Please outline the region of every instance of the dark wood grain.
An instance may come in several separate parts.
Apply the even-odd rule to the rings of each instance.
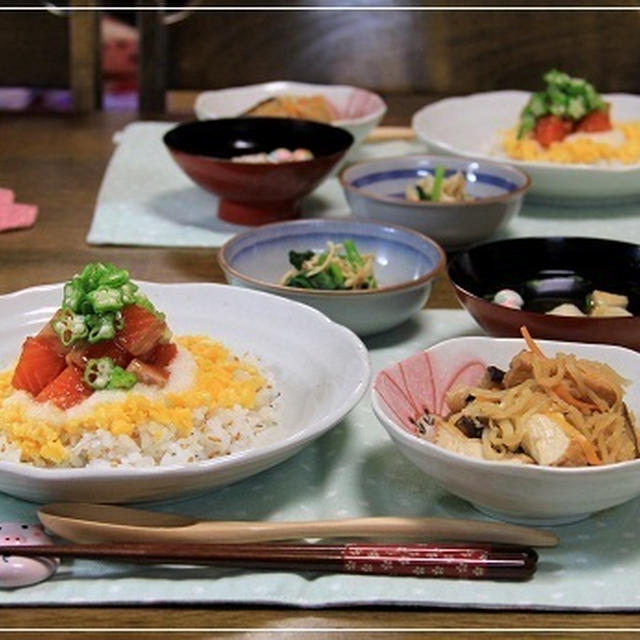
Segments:
[[[295,11],[215,11],[216,5],[229,5],[225,1],[209,0],[206,11],[193,12],[184,19],[164,26],[162,21],[146,17],[141,50],[142,105],[150,110],[162,108],[167,89],[211,89],[277,80],[358,85],[384,92],[438,92],[465,94],[484,90],[541,88],[543,72],[555,67],[589,79],[602,91],[640,92],[640,50],[636,45],[640,23],[637,0],[562,3],[582,7],[583,11],[552,11],[539,7],[530,11],[481,11],[481,7],[496,6],[489,0],[474,3],[478,11],[415,11],[393,10],[393,6],[419,6],[424,3],[397,0],[383,3],[390,11],[303,10],[308,1],[272,3],[301,7]],[[627,7],[629,11],[588,11],[588,5]],[[524,7],[543,3],[514,1],[500,4]],[[438,3],[438,7],[461,5],[453,1]],[[252,2],[240,2],[235,6],[256,5]],[[344,3],[324,2],[323,7]],[[351,5],[377,5],[362,2]]]
[[[436,610],[432,609],[369,607],[350,609],[331,608],[315,611],[277,607],[197,606],[183,605],[166,607],[60,608],[17,608],[3,609],[1,626],[8,631],[0,634],[2,640],[42,640],[43,634],[11,632],[12,628],[47,628],[46,640],[55,640],[84,636],[77,634],[49,631],[53,629],[94,629],[89,636],[93,640],[111,640],[115,637],[133,637],[137,640],[155,640],[166,636],[160,629],[167,629],[166,637],[177,640],[211,640],[222,637],[237,640],[281,640],[285,638],[317,638],[339,640],[367,637],[393,640],[423,638],[428,640],[486,638],[513,640],[592,638],[600,640],[638,638],[633,629],[640,629],[640,617],[637,613],[547,612],[525,611],[471,611],[467,609]],[[99,629],[132,629],[134,633],[120,635],[98,631]],[[371,633],[372,628],[384,633]]]
[[[39,11],[1,11],[0,16],[0,87],[26,87],[48,89],[70,89],[72,108],[78,112],[90,112],[99,107],[101,100],[99,58],[100,52],[98,22],[98,13],[94,11],[78,11],[65,14],[46,11],[41,2]],[[89,7],[94,4],[93,0],[72,0],[72,2],[50,4],[75,5]],[[34,6],[33,2],[18,0],[17,2],[5,3],[15,7]]]

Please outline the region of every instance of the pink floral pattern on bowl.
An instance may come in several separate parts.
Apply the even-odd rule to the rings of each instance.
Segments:
[[[449,390],[461,385],[476,385],[484,375],[487,365],[484,361],[474,358],[461,356],[453,359],[445,351],[428,352],[422,351],[383,369],[376,376],[373,387],[379,396],[386,411],[396,419],[408,433],[418,434],[416,423],[422,418],[429,415],[445,415],[450,411],[445,397]]]
[[[344,120],[359,119],[370,115],[384,108],[384,103],[378,95],[365,90],[356,88],[348,96],[346,101],[341,101],[338,105],[335,101],[330,101],[332,107],[336,112],[336,120]]]

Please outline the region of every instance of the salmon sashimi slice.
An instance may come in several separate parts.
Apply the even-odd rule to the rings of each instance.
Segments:
[[[138,305],[128,305],[122,309],[122,316],[124,323],[123,328],[116,333],[115,341],[133,356],[139,356],[152,350],[164,335],[167,327],[163,318]]]
[[[177,354],[177,344],[170,342],[163,343],[161,342],[154,347],[154,349],[140,357],[140,360],[148,364],[164,369],[171,363]]]
[[[41,402],[50,401],[60,409],[65,410],[77,404],[88,397],[92,394],[92,390],[84,384],[81,370],[70,364],[51,382],[36,396],[36,401]]]
[[[66,365],[64,356],[56,350],[48,338],[30,337],[25,340],[20,358],[13,374],[12,385],[15,389],[25,390],[33,395],[37,395],[61,373]]]
[[[58,354],[65,356],[70,350],[72,346],[65,346],[56,333],[53,328],[53,323],[61,313],[59,309],[53,316],[51,320],[45,324],[43,328],[39,332],[36,337],[47,341],[50,343],[51,347],[55,349]]]
[[[126,371],[135,375],[138,381],[143,384],[153,385],[163,387],[168,379],[168,374],[165,370],[155,366],[147,364],[136,358],[134,358],[127,367]]]
[[[121,346],[113,340],[108,340],[90,344],[85,341],[76,344],[66,357],[67,364],[74,365],[83,370],[89,360],[107,357],[112,359],[115,365],[125,368],[132,359],[132,355]]]

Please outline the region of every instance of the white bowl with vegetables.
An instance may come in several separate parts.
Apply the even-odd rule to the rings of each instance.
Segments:
[[[444,99],[425,106],[413,115],[412,124],[417,136],[435,153],[448,154],[485,161],[506,162],[527,172],[532,178],[531,199],[569,204],[595,204],[630,201],[640,198],[640,96],[629,94],[599,94],[595,88],[583,79],[570,77],[560,72],[551,71],[541,79],[541,91],[533,93],[516,90],[494,91]]]
[[[229,283],[276,294],[314,307],[362,337],[389,330],[403,323],[424,306],[430,295],[434,280],[445,267],[445,253],[434,240],[414,231],[393,225],[334,219],[309,219],[264,225],[236,236],[223,245],[218,254],[218,261]]]
[[[340,181],[354,218],[364,220],[402,225],[430,236],[446,249],[460,248],[486,239],[506,226],[521,208],[523,197],[532,182],[522,171],[509,166],[486,161],[473,161],[445,156],[423,155],[413,155],[359,162],[340,172]]]
[[[636,373],[640,364],[640,353],[618,346],[538,340],[532,351],[521,338],[464,337],[449,339],[383,368],[375,377],[372,392],[373,409],[385,430],[404,456],[446,490],[470,502],[481,511],[498,518],[535,525],[565,524],[640,496],[639,432],[634,418],[640,410],[640,387]],[[545,376],[557,364],[556,378]],[[578,362],[568,371],[565,364]]]

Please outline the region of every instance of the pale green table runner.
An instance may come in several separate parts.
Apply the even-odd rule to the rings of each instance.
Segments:
[[[87,241],[92,244],[198,247],[218,247],[239,231],[248,228],[229,224],[216,218],[217,198],[198,187],[178,168],[163,145],[162,136],[173,123],[139,122],[130,125],[117,136],[118,142],[104,177]],[[568,207],[525,204],[521,212],[497,237],[547,236],[551,235],[596,236],[640,243],[640,203],[613,207]],[[327,180],[303,202],[303,217],[349,217],[349,207],[336,177]],[[363,145],[353,160],[427,152],[425,147],[418,142],[391,141]]]
[[[532,580],[522,583],[360,576],[246,572],[197,568],[175,569],[84,561],[66,562],[55,578],[30,588],[0,591],[0,605],[78,605],[184,603],[220,604],[225,603],[272,604],[302,607],[348,606],[371,604],[454,607],[589,610],[639,610],[640,540],[640,499],[577,523],[554,528],[562,542],[558,548],[540,550],[539,568]],[[204,518],[286,520],[381,515],[458,517],[488,519],[463,501],[443,491],[399,454],[372,412],[368,393],[345,421],[296,456],[274,468],[235,485],[185,501],[152,505],[152,509],[188,514]],[[458,310],[425,310],[393,332],[368,340],[374,374],[383,367],[445,338],[481,333],[466,313]],[[36,522],[36,505],[0,495],[0,521]]]

